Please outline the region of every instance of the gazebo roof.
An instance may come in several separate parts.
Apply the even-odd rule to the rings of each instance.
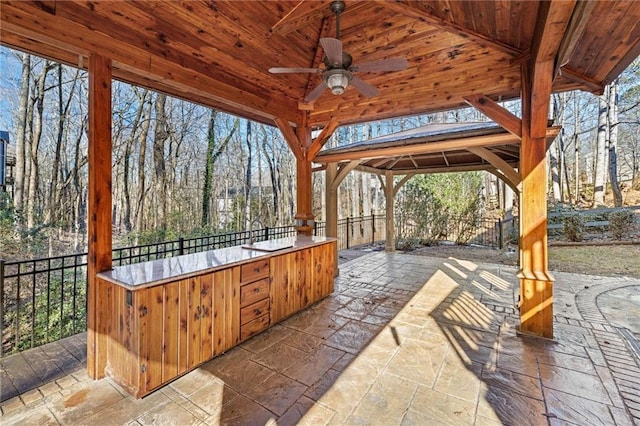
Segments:
[[[482,170],[491,170],[497,167],[487,159],[497,157],[513,168],[518,168],[520,156],[520,139],[493,122],[467,122],[465,123],[433,123],[413,129],[383,136],[336,148],[324,150],[319,153],[314,162],[324,164],[331,162],[359,161],[358,169],[378,173],[390,170],[395,174],[445,172]],[[550,127],[547,131],[547,147],[561,130],[557,127]]]
[[[112,59],[113,77],[270,124],[277,118],[293,124],[320,128],[333,120],[341,125],[446,110],[463,106],[468,95],[481,94],[498,101],[521,96],[521,64],[532,59],[555,61],[553,91],[576,89],[598,92],[636,58],[640,50],[640,1],[511,1],[493,0],[471,1],[349,1],[341,19],[341,40],[345,50],[353,56],[354,64],[394,57],[406,58],[410,66],[401,72],[360,74],[361,78],[379,89],[382,94],[366,99],[351,87],[340,97],[326,92],[311,106],[300,102],[322,80],[319,74],[269,74],[269,67],[323,67],[320,37],[335,37],[335,20],[329,9],[330,1],[92,1],[71,0],[67,1],[3,1],[1,9],[0,43],[86,69],[90,53]]]

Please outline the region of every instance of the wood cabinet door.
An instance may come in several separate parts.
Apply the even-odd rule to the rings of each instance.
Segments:
[[[335,242],[313,247],[310,265],[311,269],[310,282],[310,289],[311,299],[310,303],[315,303],[333,292],[334,274],[334,247]]]
[[[213,355],[217,355],[238,344],[240,340],[240,267],[235,267],[213,273],[213,312],[212,321],[213,343]]]
[[[272,325],[309,305],[311,299],[309,285],[309,279],[311,272],[311,249],[302,249],[294,252],[272,257],[270,267],[270,321]]]

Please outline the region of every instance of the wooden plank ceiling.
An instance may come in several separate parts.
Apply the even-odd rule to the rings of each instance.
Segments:
[[[71,1],[2,1],[0,35],[1,44],[85,68],[92,51],[112,59],[116,78],[270,124],[277,118],[321,128],[333,118],[342,125],[463,107],[463,96],[482,93],[496,100],[520,96],[520,65],[535,50],[536,30],[546,24],[537,18],[549,4],[537,1],[348,1],[341,20],[341,38],[345,51],[353,56],[354,64],[391,57],[406,57],[410,67],[401,72],[360,74],[362,79],[380,89],[381,95],[366,99],[351,87],[340,97],[326,91],[313,105],[301,105],[301,101],[321,80],[320,74],[269,74],[269,67],[318,67],[321,63],[320,37],[335,37],[335,20],[328,8],[330,1]],[[577,88],[596,92],[617,76],[640,52],[640,1],[563,1],[572,11],[569,21],[553,22],[562,41],[556,60],[555,91]]]

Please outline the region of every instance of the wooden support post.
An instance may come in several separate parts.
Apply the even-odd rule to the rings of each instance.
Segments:
[[[554,66],[553,60],[535,63],[531,74],[528,64],[522,66],[522,95],[523,135],[521,149],[520,173],[522,178],[520,213],[520,263],[521,269],[518,274],[520,281],[520,332],[537,335],[549,338],[553,338],[553,279],[548,273],[547,250],[547,209],[546,200],[547,190],[546,151],[546,128]]]
[[[312,161],[306,157],[306,149],[311,146],[311,130],[309,127],[299,126],[296,130],[296,135],[300,145],[305,150],[300,158],[297,158],[296,165],[296,179],[297,183],[296,192],[296,204],[297,212],[295,216],[296,222],[296,227],[298,234],[307,235],[312,235],[314,227],[314,217],[312,209],[312,201],[313,197],[312,186]]]
[[[386,239],[385,250],[391,252],[395,251],[395,232],[394,228],[395,224],[394,217],[394,195],[395,195],[393,179],[393,174],[391,170],[387,170],[385,173],[385,184],[384,189],[386,204]]]
[[[325,175],[326,180],[325,185],[326,224],[325,233],[326,237],[332,237],[337,238],[337,224],[338,216],[337,212],[338,190],[338,186],[333,184],[337,178],[338,173],[337,168],[337,163],[328,163],[326,168]],[[335,244],[334,269],[335,276],[339,276],[338,261],[338,249],[337,244]]]
[[[111,190],[112,174],[112,151],[111,130],[112,120],[111,97],[112,65],[110,60],[97,55],[89,55],[89,98],[88,159],[88,248],[87,271],[88,280],[87,323],[87,372],[92,379],[103,378],[107,359],[107,318],[111,315],[107,302],[107,296],[97,282],[96,273],[111,269],[112,265],[112,194]]]

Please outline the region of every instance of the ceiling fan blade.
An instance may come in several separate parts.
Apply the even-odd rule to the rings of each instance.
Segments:
[[[333,38],[326,37],[320,39],[320,43],[322,44],[325,54],[333,67],[337,68],[341,68],[343,63],[343,56],[342,43],[340,40]]]
[[[351,80],[350,84],[356,89],[364,96],[368,98],[376,96],[380,94],[379,90],[373,86],[359,78],[354,75]]]
[[[311,103],[318,99],[324,90],[327,86],[325,82],[323,80],[319,85],[314,88],[304,99],[305,104],[306,103]]]
[[[408,61],[404,58],[389,58],[380,60],[367,62],[357,65],[351,67],[350,70],[353,72],[376,72],[395,71],[399,71],[407,69],[408,65]]]
[[[291,73],[322,73],[323,71],[322,69],[318,68],[290,67],[292,68],[280,67],[273,67],[268,70],[271,74]]]

